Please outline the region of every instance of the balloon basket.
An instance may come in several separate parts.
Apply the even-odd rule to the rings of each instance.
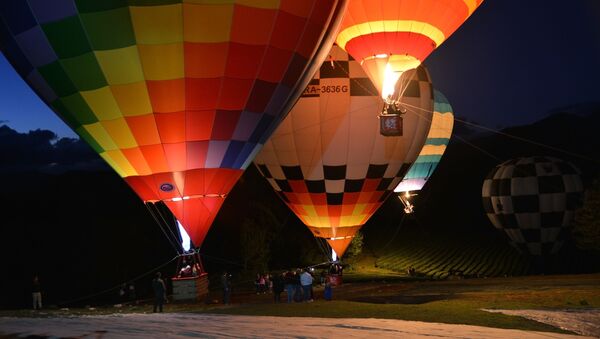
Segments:
[[[384,136],[403,136],[403,124],[402,117],[398,114],[379,114],[380,124],[380,134]]]
[[[203,300],[208,296],[209,290],[209,285],[208,274],[204,272],[201,260],[199,254],[192,250],[191,252],[180,255],[177,262],[177,268],[174,279],[172,277],[173,295],[173,301],[190,300]]]
[[[172,278],[173,294],[173,301],[194,300],[204,300],[208,296],[209,290],[209,284],[208,275],[205,271],[199,274],[199,275],[191,277],[180,277]]]
[[[343,281],[342,276],[341,274],[328,274],[330,284],[332,285],[330,286],[337,286],[341,285]]]

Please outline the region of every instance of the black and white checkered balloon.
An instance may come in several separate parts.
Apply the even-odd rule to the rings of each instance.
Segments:
[[[583,194],[583,187],[579,170],[571,163],[553,157],[537,156],[509,160],[495,167],[488,175],[483,183],[482,198],[485,211],[494,226],[504,231],[511,240],[511,244],[519,249],[532,255],[541,256],[557,252],[564,242],[575,213],[581,202]]]

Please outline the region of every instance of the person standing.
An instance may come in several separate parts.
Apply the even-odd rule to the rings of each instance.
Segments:
[[[120,303],[124,303],[126,300],[126,284],[124,283],[120,286],[118,294],[118,302]]]
[[[311,294],[313,279],[312,275],[307,271],[309,270],[303,270],[303,271],[300,277],[300,281],[302,286],[304,301],[307,302],[313,301],[312,294]]]
[[[260,286],[259,284],[261,276],[260,273],[257,273],[256,277],[254,282],[255,286],[256,293],[257,295],[260,294],[260,290],[259,286]]]
[[[294,291],[295,291],[294,284],[295,284],[294,277],[293,273],[291,271],[287,271],[286,273],[285,271],[284,278],[285,288],[287,292],[287,303],[292,303],[293,299]]]
[[[324,297],[325,300],[330,301],[332,300],[332,292],[331,279],[329,275],[327,275],[325,280]]]
[[[265,294],[266,292],[266,284],[265,275],[263,274],[259,274],[258,281],[259,279],[258,285],[259,283],[259,293],[261,294]]]
[[[268,293],[273,293],[273,275],[269,273],[267,273],[266,276],[266,282]]]
[[[298,268],[294,273],[293,278],[294,276],[294,301],[297,302],[302,302],[303,300],[302,290],[301,283],[301,270]]]
[[[166,289],[165,284],[161,276],[161,272],[157,272],[155,277],[152,282],[153,292],[154,290],[154,298],[155,296],[154,303],[153,312],[156,313],[158,308],[158,312],[163,312],[163,305],[166,298]]]
[[[231,283],[230,276],[225,270],[222,276],[221,275],[221,280],[223,291],[223,303],[226,305],[230,304],[231,288]]]
[[[38,276],[34,276],[32,284],[32,294],[33,308],[34,310],[43,308],[42,307],[42,302],[41,287]]]
[[[280,302],[280,296],[284,289],[284,274],[277,274],[272,278],[274,300],[275,304]]]

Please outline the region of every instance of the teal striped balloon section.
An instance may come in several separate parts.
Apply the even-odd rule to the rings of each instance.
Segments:
[[[438,165],[445,151],[450,139],[452,132],[454,120],[454,116],[452,108],[446,97],[439,90],[434,90],[434,112],[431,127],[426,142],[417,159],[403,179],[401,183],[396,187],[395,192],[408,192],[421,190]]]

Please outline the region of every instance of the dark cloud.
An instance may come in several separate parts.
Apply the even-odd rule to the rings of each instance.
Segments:
[[[79,139],[67,138],[58,138],[53,131],[37,129],[24,133],[17,132],[5,124],[0,126],[0,171],[4,172],[23,171],[39,171],[57,173],[73,170],[105,170],[109,168],[98,155],[84,142]]]

